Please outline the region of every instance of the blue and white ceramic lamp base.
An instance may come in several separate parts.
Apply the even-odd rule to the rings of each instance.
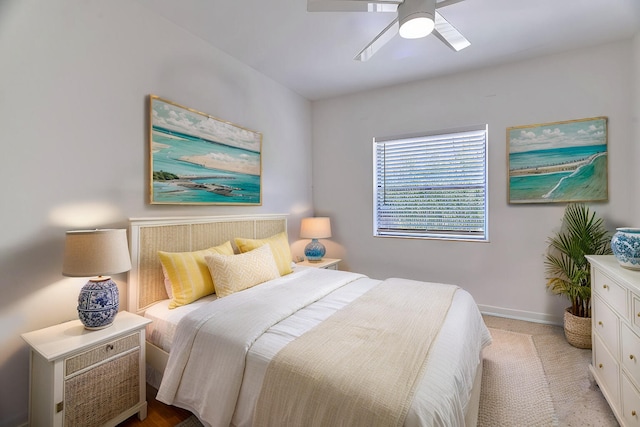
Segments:
[[[305,256],[309,262],[320,262],[324,256],[326,252],[324,245],[314,238],[306,246],[304,252]]]
[[[116,283],[107,276],[92,279],[83,286],[78,298],[78,315],[85,328],[92,330],[102,329],[111,326],[119,308],[119,292]]]
[[[625,268],[635,270],[640,270],[640,228],[618,228],[611,241],[611,248],[620,265]]]

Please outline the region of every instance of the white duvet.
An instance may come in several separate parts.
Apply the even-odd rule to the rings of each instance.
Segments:
[[[251,426],[254,406],[260,391],[263,377],[270,359],[288,343],[381,282],[355,273],[320,269],[303,269],[286,276],[212,302],[191,312],[178,325],[168,363],[157,397],[160,401],[193,411],[208,426]],[[405,426],[463,426],[472,385],[482,348],[490,343],[490,335],[470,294],[461,289],[456,294],[441,331],[433,345],[425,374],[420,382],[405,422]]]

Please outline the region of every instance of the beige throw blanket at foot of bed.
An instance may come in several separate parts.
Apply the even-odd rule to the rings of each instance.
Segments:
[[[257,405],[254,420],[255,427],[272,426],[401,426],[409,409],[415,388],[424,370],[431,345],[439,332],[458,286],[428,283],[402,279],[388,279],[361,297],[282,349],[268,366]]]

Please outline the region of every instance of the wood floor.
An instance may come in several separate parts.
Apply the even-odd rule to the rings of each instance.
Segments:
[[[163,404],[155,399],[157,390],[147,384],[146,394],[148,407],[147,416],[143,421],[139,421],[137,414],[131,417],[122,423],[117,426],[119,427],[141,426],[150,427],[172,427],[190,417],[191,413],[183,409]]]

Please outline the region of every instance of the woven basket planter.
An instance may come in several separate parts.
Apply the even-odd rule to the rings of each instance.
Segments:
[[[567,341],[573,346],[579,348],[588,349],[592,349],[591,330],[591,317],[579,317],[574,315],[570,312],[570,308],[566,308],[564,315],[564,330]]]

